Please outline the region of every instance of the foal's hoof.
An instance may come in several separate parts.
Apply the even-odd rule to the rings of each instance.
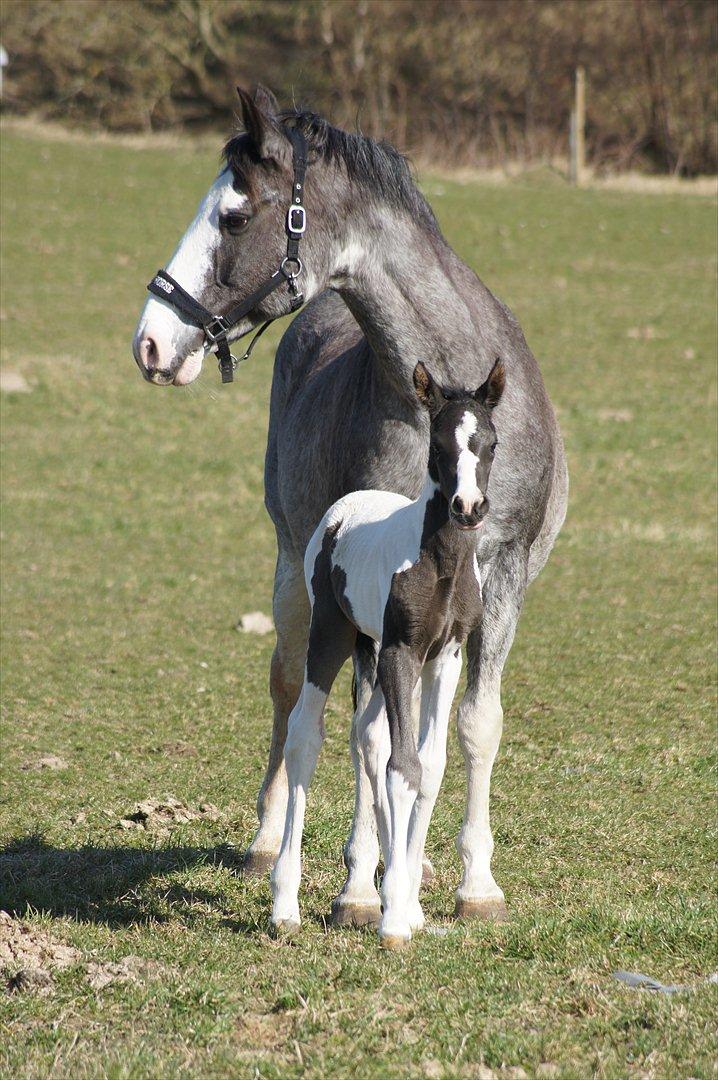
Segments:
[[[505,901],[502,897],[493,897],[477,899],[469,899],[456,897],[454,917],[458,919],[471,919],[496,922],[508,922],[508,913]]]
[[[245,852],[242,863],[242,873],[247,876],[263,876],[272,869],[278,857],[276,853],[260,851],[255,851],[250,848]]]
[[[382,948],[391,951],[399,951],[409,947],[412,938],[399,935],[388,934],[386,935],[380,935],[380,944]]]
[[[296,935],[300,927],[300,921],[292,919],[280,919],[270,923],[270,931],[272,936],[278,939],[285,939]]]
[[[435,879],[436,875],[432,863],[428,858],[424,857],[422,863],[422,885],[426,886],[432,883]]]
[[[342,902],[337,898],[332,904],[331,915],[331,922],[336,927],[359,927],[369,925],[378,925],[381,919],[381,907],[379,903],[374,904],[368,903]]]

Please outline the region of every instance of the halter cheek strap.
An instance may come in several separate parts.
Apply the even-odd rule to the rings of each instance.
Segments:
[[[287,283],[291,299],[290,312],[296,311],[304,302],[303,294],[297,288],[296,280],[304,270],[299,254],[300,241],[306,229],[306,211],[303,205],[304,182],[307,164],[307,148],[304,134],[295,128],[285,129],[293,147],[293,178],[292,199],[286,215],[287,249],[279,267],[262,285],[224,315],[215,314],[209,311],[164,270],[159,270],[147,287],[149,291],[178,310],[193,324],[203,330],[206,344],[216,350],[223,384],[232,382],[235,368],[250,355],[255,343],[274,319],[267,320],[254,336],[243,357],[235,358],[229,350],[228,335],[234,327],[268,296],[283,284]]]

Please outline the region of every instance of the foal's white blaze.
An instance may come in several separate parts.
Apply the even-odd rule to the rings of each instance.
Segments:
[[[231,170],[225,169],[215,181],[200,204],[196,216],[182,238],[166,269],[190,295],[198,296],[206,279],[212,272],[213,254],[220,240],[219,217],[231,209],[244,209],[250,207],[247,196],[233,190]],[[174,308],[151,295],[147,301],[140,317],[133,345],[136,357],[140,358],[140,345],[144,338],[152,338],[157,350],[160,369],[170,369],[178,356],[186,350],[188,342],[197,336],[197,329],[183,322]],[[192,381],[199,373],[204,355],[204,346],[189,353],[176,375],[175,382],[180,385]]]
[[[476,472],[478,461],[477,456],[469,450],[469,443],[471,436],[477,431],[477,417],[471,412],[466,410],[461,422],[456,429],[455,436],[460,451],[457,463],[457,483],[455,495],[470,506],[477,502],[482,502],[484,498],[483,492],[479,489],[476,478]]]

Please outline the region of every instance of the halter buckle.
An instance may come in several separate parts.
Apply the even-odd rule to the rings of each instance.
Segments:
[[[303,235],[306,229],[306,210],[302,204],[294,204],[289,207],[287,214],[287,230],[293,236],[299,236]]]
[[[222,316],[215,316],[211,321],[204,326],[205,335],[209,339],[211,343],[215,343],[220,337],[226,336],[231,327],[227,324]]]

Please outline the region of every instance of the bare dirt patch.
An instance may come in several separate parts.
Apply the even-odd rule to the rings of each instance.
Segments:
[[[44,755],[39,758],[25,763],[22,767],[24,771],[35,770],[47,770],[58,771],[66,769],[69,767],[68,763],[63,759],[55,755]]]
[[[52,972],[79,963],[81,955],[77,949],[54,940],[45,932],[13,918],[6,912],[0,911],[0,969],[7,992],[47,992],[52,986]]]
[[[188,757],[195,758],[199,756],[197,748],[193,745],[183,740],[172,740],[154,748],[154,752],[161,753],[176,757]]]
[[[97,991],[116,983],[139,982],[161,976],[166,969],[158,962],[131,955],[117,961],[88,960],[77,948],[56,941],[46,932],[0,911],[0,975],[8,993],[49,993],[54,985],[53,973],[76,965],[83,968],[90,986]]]
[[[213,803],[203,802],[194,809],[172,796],[168,794],[163,800],[149,799],[139,802],[133,811],[119,820],[119,827],[125,829],[166,830],[176,826],[189,823],[197,820],[216,821],[221,819],[220,811]]]
[[[140,982],[149,979],[159,977],[165,969],[158,962],[144,959],[134,955],[130,955],[117,962],[103,962],[90,961],[87,965],[87,978],[93,989],[100,990],[114,983]]]

